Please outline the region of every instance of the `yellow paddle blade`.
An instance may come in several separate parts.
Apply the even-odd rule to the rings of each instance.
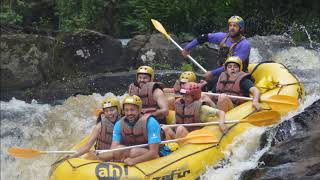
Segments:
[[[13,147],[8,149],[8,153],[12,156],[20,158],[32,158],[40,155],[44,153],[43,152],[31,149],[29,149],[19,148]]]
[[[281,117],[280,113],[277,111],[269,110],[267,111],[263,111],[257,112],[242,120],[239,122],[244,122],[252,124],[256,126],[266,126],[275,124],[279,123],[279,121]]]
[[[210,131],[206,129],[199,129],[201,130],[196,130],[189,133],[185,138],[181,138],[181,141],[184,141],[184,143],[199,144],[214,143],[218,143],[219,141],[219,139]]]
[[[268,103],[270,107],[274,110],[281,111],[279,112],[284,112],[286,113],[297,109],[299,105],[299,103],[297,99],[293,97],[285,95],[276,95],[272,96],[266,100],[263,101],[267,103]]]
[[[162,33],[168,40],[170,36],[169,35],[164,28],[161,23],[156,20],[152,19],[151,20],[151,21],[155,28],[161,33]]]

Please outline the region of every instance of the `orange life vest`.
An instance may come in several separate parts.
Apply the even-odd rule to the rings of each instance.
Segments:
[[[100,120],[101,125],[101,129],[100,133],[97,138],[95,146],[95,149],[98,150],[110,149],[111,144],[112,142],[112,138],[114,126],[117,121],[113,122],[108,119],[102,114],[101,117],[101,122]]]
[[[147,115],[144,115],[140,116],[139,120],[135,123],[133,127],[129,125],[126,119],[126,117],[123,117],[121,120],[121,135],[122,137],[121,144],[128,146],[148,143],[148,139],[147,124],[148,119],[151,115],[145,114]]]
[[[216,92],[219,93],[225,93],[229,95],[242,96],[244,96],[244,92],[242,91],[240,87],[240,83],[242,79],[250,77],[250,74],[242,71],[240,72],[239,72],[237,76],[229,77],[226,72],[222,72],[218,80],[216,87]],[[244,101],[239,100],[235,99],[232,99],[233,103],[236,105],[238,105],[244,102]]]
[[[190,104],[186,105],[183,100],[184,99],[180,98],[176,100],[175,105],[175,112],[176,124],[178,124],[195,123],[200,122],[200,111],[201,105],[204,103],[200,100],[196,100]],[[190,131],[195,130],[201,128],[199,127],[185,127]]]

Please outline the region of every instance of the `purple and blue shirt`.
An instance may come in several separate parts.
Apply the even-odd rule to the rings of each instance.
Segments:
[[[233,49],[231,56],[237,56],[244,62],[248,62],[249,60],[250,51],[251,47],[249,41],[245,39],[244,39],[240,41]],[[218,33],[209,33],[208,36],[208,42],[212,43],[217,44],[219,45],[227,35],[229,33],[220,32],[216,32]],[[189,51],[194,47],[200,44],[199,43],[197,39],[198,38],[195,39],[186,45],[184,49],[188,50]],[[224,66],[222,66],[218,68],[211,71],[212,76],[213,75],[217,75],[224,71]],[[231,37],[228,37],[225,42],[225,46],[230,47],[235,43],[233,41],[232,43]]]

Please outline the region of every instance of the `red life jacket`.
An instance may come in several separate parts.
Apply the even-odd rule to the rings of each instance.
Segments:
[[[219,93],[225,93],[229,95],[242,96],[244,96],[244,92],[242,91],[240,87],[240,83],[242,79],[250,77],[250,74],[242,71],[240,72],[239,72],[237,76],[229,77],[226,72],[222,72],[218,80],[216,87],[216,92]],[[244,102],[244,101],[239,100],[235,99],[232,99],[233,103],[236,105],[238,105]]]
[[[146,114],[146,115],[139,116],[141,117],[139,119],[132,128],[126,121],[127,121],[125,116],[121,120],[121,135],[122,137],[121,144],[128,146],[148,143],[148,139],[147,124],[148,119],[151,115]]]
[[[100,120],[101,125],[101,129],[100,133],[97,138],[95,146],[95,149],[98,150],[110,149],[110,148],[112,141],[112,137],[113,133],[114,125],[117,121],[113,122],[108,119],[102,114],[101,117],[101,122]]]
[[[196,100],[190,104],[188,105],[185,104],[182,98],[180,98],[176,100],[175,105],[175,112],[176,124],[178,124],[195,123],[200,122],[200,110],[202,103],[202,101],[198,100]],[[200,129],[200,127],[186,127],[189,131],[194,131],[192,130]]]

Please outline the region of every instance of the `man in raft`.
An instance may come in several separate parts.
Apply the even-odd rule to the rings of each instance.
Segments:
[[[150,160],[157,158],[162,155],[159,151],[159,144],[161,141],[161,133],[160,126],[158,122],[152,115],[148,114],[141,115],[142,107],[142,101],[138,96],[134,95],[132,96],[127,96],[123,101],[123,105],[124,117],[119,121],[115,125],[113,135],[112,149],[127,146],[142,144],[149,144],[144,148],[133,148],[129,150],[117,151],[113,153],[115,160],[123,162],[128,165],[134,165],[138,163]]]
[[[102,109],[103,111],[99,114],[95,127],[94,127],[87,143],[83,146],[76,150],[76,153],[70,156],[66,156],[69,158],[75,158],[80,156],[88,152],[95,143],[95,149],[98,150],[103,150],[110,149],[112,141],[112,136],[115,123],[121,118],[120,115],[121,111],[120,104],[119,100],[115,97],[107,97],[102,103]],[[108,160],[112,159],[112,155],[110,155],[99,156],[91,151],[88,155],[87,159],[95,159]]]
[[[219,45],[219,49],[218,53],[219,55],[218,59],[225,59],[230,56],[238,56],[243,63],[243,71],[247,72],[247,68],[249,63],[249,58],[251,47],[250,42],[244,37],[245,23],[241,17],[237,16],[231,16],[228,21],[228,33],[222,32],[203,34],[185,46],[184,50],[182,51],[182,55],[186,57],[190,52],[191,49],[196,46],[203,43],[208,42]],[[214,83],[216,83],[219,76],[224,70],[224,66],[219,67],[219,68],[209,71],[205,74],[206,80],[208,80],[208,89],[211,89]]]
[[[218,96],[217,105],[218,109],[222,110],[226,112],[230,110],[236,106],[244,102],[238,99],[232,99],[226,95],[243,96],[249,97],[250,92],[253,96],[252,106],[257,110],[260,110],[259,100],[260,98],[260,93],[258,89],[254,85],[253,81],[249,78],[252,76],[248,73],[243,72],[243,66],[242,62],[240,58],[236,56],[230,56],[226,61],[224,65],[225,67],[225,71],[221,73],[215,88],[211,91],[218,93],[222,93]]]
[[[189,82],[181,87],[180,93],[183,95],[182,98],[177,99],[175,103],[175,112],[176,124],[186,124],[203,122],[205,118],[210,118],[203,116],[205,114],[213,117],[217,116],[220,122],[219,126],[221,131],[225,132],[228,128],[224,125],[225,117],[225,113],[222,111],[211,107],[206,105],[206,101],[201,100],[201,85],[193,82]],[[165,126],[162,126],[166,133],[166,139],[182,138],[186,136],[189,132],[200,128],[202,127],[189,127],[179,126],[175,129],[175,133],[172,129]]]
[[[151,67],[147,66],[142,66],[137,69],[136,78],[137,82],[130,84],[128,92],[129,92],[129,95],[136,95],[140,97],[143,103],[142,108],[142,113],[150,113],[157,119],[160,124],[166,124],[166,120],[165,119],[168,114],[168,103],[163,91],[162,90],[163,88],[162,83],[156,82],[154,82],[154,71]]]

